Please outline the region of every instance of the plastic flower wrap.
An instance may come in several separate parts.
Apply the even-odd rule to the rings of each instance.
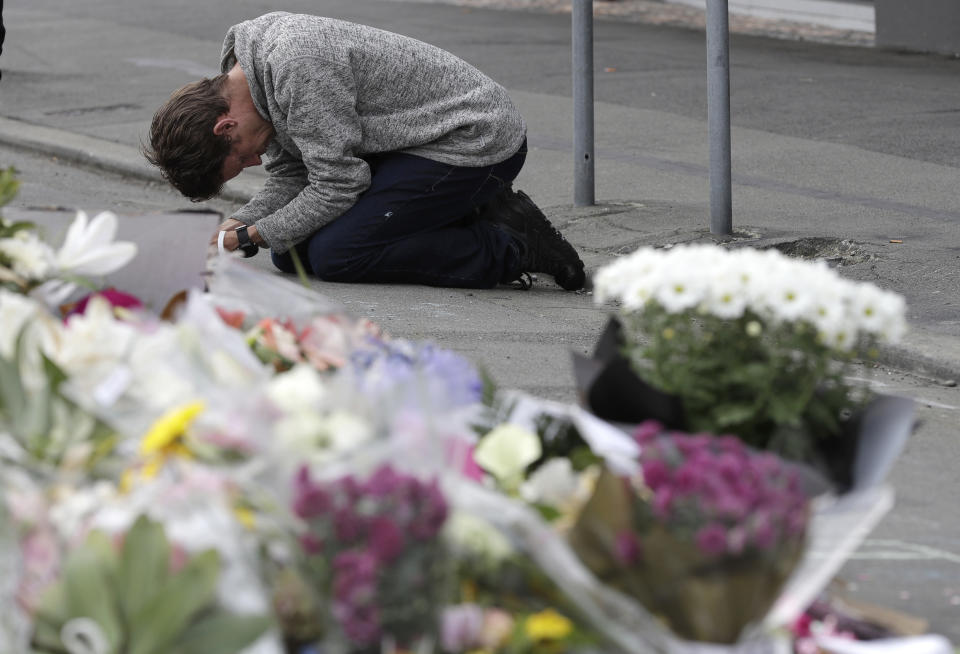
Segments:
[[[772,605],[803,552],[809,501],[802,491],[798,472],[772,454],[750,451],[737,438],[664,432],[657,422],[642,423],[635,434],[640,446],[641,476],[621,477],[608,473],[603,475],[568,539],[589,568],[614,587],[639,600],[650,611],[663,617],[674,632],[685,639],[733,644],[748,626],[761,620]]]
[[[307,526],[300,541],[307,555],[314,582],[325,593],[333,632],[338,634],[349,651],[380,651],[381,643],[391,642],[402,648],[435,641],[440,608],[447,593],[448,565],[440,532],[447,518],[447,503],[436,482],[423,482],[388,465],[382,465],[365,478],[348,475],[324,481],[312,479],[306,467],[297,476],[293,509]]]
[[[867,390],[844,379],[853,358],[870,356],[879,343],[896,343],[906,331],[904,298],[870,284],[844,280],[824,263],[792,259],[775,250],[725,249],[710,245],[692,245],[663,250],[643,248],[600,269],[595,280],[597,302],[617,301],[623,352],[639,379],[666,396],[655,401],[663,407],[675,401],[673,425],[695,431],[735,434],[757,448],[773,449],[791,458],[810,459],[816,441],[840,434],[844,418],[866,403]]]

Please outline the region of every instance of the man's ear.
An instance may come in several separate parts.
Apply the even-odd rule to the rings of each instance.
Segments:
[[[229,116],[229,114],[225,114],[218,118],[213,129],[213,133],[218,136],[227,136],[237,127],[237,120]]]

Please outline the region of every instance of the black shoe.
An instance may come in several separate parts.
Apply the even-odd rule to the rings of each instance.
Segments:
[[[569,291],[583,289],[586,283],[584,265],[573,247],[549,221],[528,195],[521,191],[515,191],[506,186],[482,211],[479,218],[493,222],[510,235],[518,244],[520,251],[521,267],[524,272],[543,273],[551,275],[562,288]]]

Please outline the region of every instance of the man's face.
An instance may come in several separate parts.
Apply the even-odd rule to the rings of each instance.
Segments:
[[[261,157],[265,153],[274,133],[272,126],[258,117],[246,117],[240,120],[230,134],[231,144],[231,149],[223,164],[223,182],[229,180],[237,176],[244,168],[261,165]]]

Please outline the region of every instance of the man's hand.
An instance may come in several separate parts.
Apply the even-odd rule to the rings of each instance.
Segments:
[[[210,245],[217,246],[220,231],[227,232],[224,238],[224,249],[231,251],[237,248],[239,244],[235,232],[236,229],[244,225],[244,222],[230,218],[220,224],[216,231],[213,234],[210,241]]]
[[[223,240],[223,248],[227,251],[235,251],[239,246],[239,241],[235,231],[246,224],[231,217],[220,224],[217,230],[213,234],[210,241],[210,246],[217,247],[219,238],[221,232],[225,232]],[[260,246],[266,246],[263,240],[259,235],[255,225],[249,225],[248,231],[251,241]]]

